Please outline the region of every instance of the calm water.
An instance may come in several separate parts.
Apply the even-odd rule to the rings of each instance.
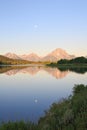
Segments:
[[[87,73],[81,74],[69,71],[61,71],[56,68],[42,67],[32,66],[34,67],[29,67],[18,69],[20,68],[15,69],[7,68],[0,68],[0,119],[1,121],[16,120],[30,120],[35,122],[38,121],[39,118],[44,115],[44,111],[48,109],[52,103],[58,101],[62,98],[68,97],[71,93],[72,95],[72,89],[75,83],[76,84],[87,84]]]

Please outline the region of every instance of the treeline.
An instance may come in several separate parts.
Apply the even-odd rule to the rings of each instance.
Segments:
[[[70,60],[64,59],[59,60],[57,63],[53,63],[47,64],[47,66],[52,67],[56,67],[61,71],[67,71],[68,70],[73,71],[79,73],[83,73],[87,72],[87,58],[83,57],[78,57]]]
[[[57,68],[61,71],[69,71],[67,70],[78,73],[83,74],[87,72],[87,65],[81,65],[83,66],[76,65],[78,66],[74,65],[75,66],[71,65],[67,66],[69,65],[59,66],[61,65],[57,66]]]
[[[78,57],[70,60],[66,59],[62,59],[58,61],[55,63],[51,62],[53,63],[47,64],[47,66],[52,66],[65,65],[71,65],[75,64],[73,65],[77,64],[75,65],[79,64],[77,65],[87,64],[87,58],[86,58],[82,56],[83,57]]]
[[[69,60],[66,59],[62,59],[56,63],[59,64],[86,64],[87,62],[87,58],[83,57],[79,57]]]
[[[17,122],[10,122],[1,124],[0,129],[1,130],[87,130],[87,85],[79,84],[81,85],[75,85],[73,89],[73,94],[66,99],[62,99],[61,101],[57,103],[53,103],[49,110],[47,111],[45,111],[45,116],[39,119],[38,124],[35,124],[31,122],[22,122],[24,121]]]
[[[11,59],[4,56],[0,55],[0,65],[11,65],[24,64],[30,64],[31,62],[25,60],[17,59]]]

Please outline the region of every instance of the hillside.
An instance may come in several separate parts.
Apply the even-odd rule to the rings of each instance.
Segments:
[[[14,59],[8,58],[4,56],[0,55],[0,65],[10,65],[23,64],[27,64],[31,63],[31,62],[24,60]]]
[[[73,89],[73,94],[68,97],[67,99],[63,99],[60,101],[52,104],[49,110],[45,111],[45,115],[39,119],[38,123],[36,124],[32,122],[28,121],[29,122],[21,121],[17,121],[13,122],[11,121],[3,123],[0,126],[0,130],[87,130],[87,85],[79,84],[80,85],[75,85]]]
[[[3,56],[13,59],[21,59],[17,54],[13,53],[7,53]]]
[[[41,58],[36,54],[34,53],[33,53],[26,55],[27,54],[23,55],[20,55],[20,58],[25,60],[37,62],[40,61]]]

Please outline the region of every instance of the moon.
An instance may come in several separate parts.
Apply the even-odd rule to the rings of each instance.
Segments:
[[[38,28],[38,25],[36,24],[35,23],[34,28]]]
[[[34,100],[36,104],[38,101],[37,99]]]

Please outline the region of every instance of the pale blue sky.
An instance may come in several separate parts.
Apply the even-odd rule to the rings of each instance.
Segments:
[[[68,53],[78,55],[87,55],[87,0],[0,0],[0,52],[1,54],[9,52],[13,52],[19,54],[29,53],[33,51],[34,52],[41,55],[44,55],[57,48],[61,48],[66,50]]]

